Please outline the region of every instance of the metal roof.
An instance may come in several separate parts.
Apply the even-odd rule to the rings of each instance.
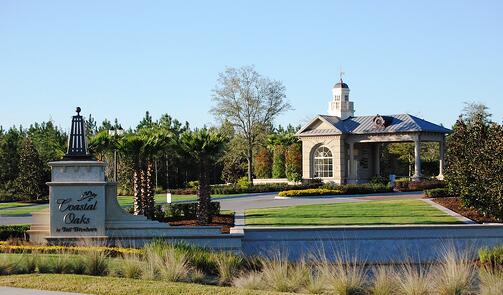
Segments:
[[[299,131],[296,135],[315,135],[350,134],[364,134],[391,133],[414,132],[451,133],[451,130],[439,125],[427,121],[408,114],[398,114],[394,115],[380,116],[385,119],[386,123],[384,128],[377,126],[374,122],[375,116],[362,116],[350,117],[343,120],[336,116],[320,115],[316,118],[323,119],[331,124],[335,129],[318,129],[306,130],[315,120],[308,124]]]

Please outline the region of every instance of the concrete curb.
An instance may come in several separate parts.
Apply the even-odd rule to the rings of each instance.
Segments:
[[[427,203],[436,208],[448,214],[449,215],[454,217],[466,224],[476,224],[476,222],[463,216],[458,213],[457,213],[434,202],[430,199],[420,199]]]

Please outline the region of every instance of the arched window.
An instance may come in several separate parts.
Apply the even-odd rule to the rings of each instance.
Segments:
[[[314,157],[314,177],[317,178],[333,177],[333,159],[331,151],[325,146],[320,146],[315,150]]]

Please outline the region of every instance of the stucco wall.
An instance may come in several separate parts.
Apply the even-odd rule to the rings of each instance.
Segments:
[[[302,142],[302,164],[303,178],[308,179],[313,178],[313,161],[314,163],[313,155],[314,149],[321,145],[328,147],[331,151],[333,156],[333,170],[334,174],[332,178],[324,178],[323,181],[332,181],[340,184],[344,182],[345,161],[345,153],[343,136],[338,135],[326,136],[305,137],[301,138]]]

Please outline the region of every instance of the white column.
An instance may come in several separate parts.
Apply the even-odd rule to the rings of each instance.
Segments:
[[[374,146],[374,173],[376,176],[380,176],[380,143],[375,143]]]
[[[415,146],[414,152],[415,150],[415,172],[412,178],[413,178],[414,181],[420,181],[422,175],[421,174],[421,160],[420,155],[421,147],[419,134],[414,142]]]
[[[357,180],[356,179],[354,168],[354,144],[355,143],[351,142],[349,144],[349,168],[348,166],[349,177],[348,181],[349,183],[353,183]]]
[[[442,180],[444,180],[444,176],[443,173],[445,162],[444,158],[445,150],[445,137],[443,137],[441,141],[439,143],[439,173],[437,177],[437,179]]]

